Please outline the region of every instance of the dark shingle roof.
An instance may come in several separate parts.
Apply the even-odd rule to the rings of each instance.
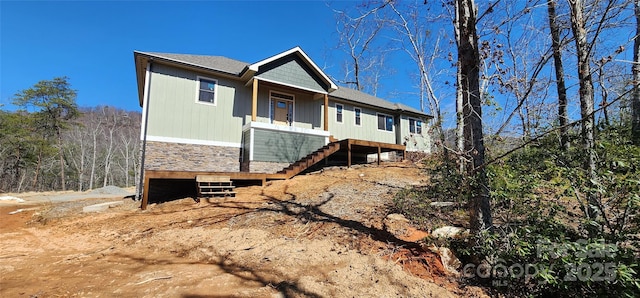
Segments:
[[[232,74],[238,76],[251,64],[221,56],[196,55],[186,54],[160,53],[154,52],[137,52],[141,54],[160,58],[212,70]],[[421,115],[428,115],[418,110],[403,104],[393,103],[377,97],[352,89],[345,87],[338,87],[338,89],[330,93],[330,96],[348,101],[372,106],[395,111],[401,110]]]
[[[166,59],[189,64],[217,71],[238,75],[242,72],[243,69],[250,64],[243,62],[225,57],[221,56],[192,55],[186,54],[158,53],[154,52],[142,52],[142,53]]]
[[[340,87],[331,93],[330,92],[330,96],[354,102],[370,105],[387,109],[392,110],[401,110],[419,114],[426,115],[425,113],[411,107],[407,106],[403,104],[395,103],[390,102],[363,92],[348,88],[344,87]]]

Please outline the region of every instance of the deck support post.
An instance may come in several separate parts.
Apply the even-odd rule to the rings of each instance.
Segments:
[[[377,165],[380,165],[381,155],[381,148],[379,145],[377,148]]]
[[[349,141],[348,143],[347,148],[347,166],[350,167],[351,167],[352,161],[352,145]]]
[[[329,111],[328,106],[328,94],[324,94],[324,131],[329,131],[328,120],[329,122],[328,111]]]
[[[141,207],[142,210],[146,210],[148,202],[149,194],[149,188],[150,179],[148,173],[147,174],[145,170],[144,173],[144,177],[143,192],[143,196],[142,200]]]
[[[258,87],[258,80],[254,78],[253,81],[252,85],[253,89],[252,98],[252,108],[251,121],[254,122],[256,121],[257,117],[257,107]]]

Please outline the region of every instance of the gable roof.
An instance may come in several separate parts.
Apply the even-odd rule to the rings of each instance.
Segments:
[[[155,52],[140,52],[136,51],[133,53],[136,53],[179,63],[183,64],[187,64],[212,70],[222,72],[239,76],[242,71],[248,66],[248,63],[243,62],[225,57],[221,56],[194,55],[188,54],[159,53]]]
[[[138,85],[140,105],[142,105],[144,80],[144,66],[142,61],[151,60],[159,60],[167,63],[202,69],[232,76],[246,81],[251,80],[261,67],[290,55],[298,55],[311,69],[323,81],[327,84],[329,96],[349,102],[371,106],[398,112],[406,112],[422,116],[433,117],[421,111],[403,104],[393,103],[375,96],[356,90],[345,87],[339,87],[332,82],[329,78],[298,46],[289,50],[262,60],[252,64],[221,56],[198,55],[166,53],[134,51],[134,59],[136,63],[136,71],[138,78]]]
[[[296,54],[302,58],[302,61],[306,62],[315,73],[320,76],[323,81],[328,84],[328,93],[338,89],[337,85],[316,65],[300,47],[296,47],[281,53],[260,61],[252,64],[248,66],[248,70],[254,72],[254,73],[258,71],[260,67],[277,60],[285,57],[292,54]]]

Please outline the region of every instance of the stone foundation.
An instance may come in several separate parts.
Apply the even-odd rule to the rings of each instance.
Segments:
[[[275,173],[289,166],[290,164],[291,163],[267,162],[255,161],[251,161],[249,164],[249,171],[255,173]]]
[[[212,146],[148,141],[146,145],[145,160],[145,170],[191,171],[222,172],[239,172],[240,168],[240,154],[241,148]]]

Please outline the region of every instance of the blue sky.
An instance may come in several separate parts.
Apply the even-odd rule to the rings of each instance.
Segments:
[[[157,1],[0,1],[0,103],[3,109],[11,109],[11,98],[16,92],[30,87],[41,80],[48,80],[58,76],[68,76],[73,88],[78,91],[77,103],[81,106],[111,105],[130,110],[139,110],[133,59],[133,50],[159,52],[212,55],[220,55],[250,63],[255,62],[297,46],[301,47],[312,59],[330,75],[340,75],[340,62],[331,53],[336,44],[335,22],[332,8],[324,1],[189,1],[185,2]],[[387,82],[387,92],[408,92],[411,86]],[[355,1],[342,1],[331,5],[355,5]],[[403,101],[418,108],[418,101]],[[385,98],[385,89],[377,95]]]

